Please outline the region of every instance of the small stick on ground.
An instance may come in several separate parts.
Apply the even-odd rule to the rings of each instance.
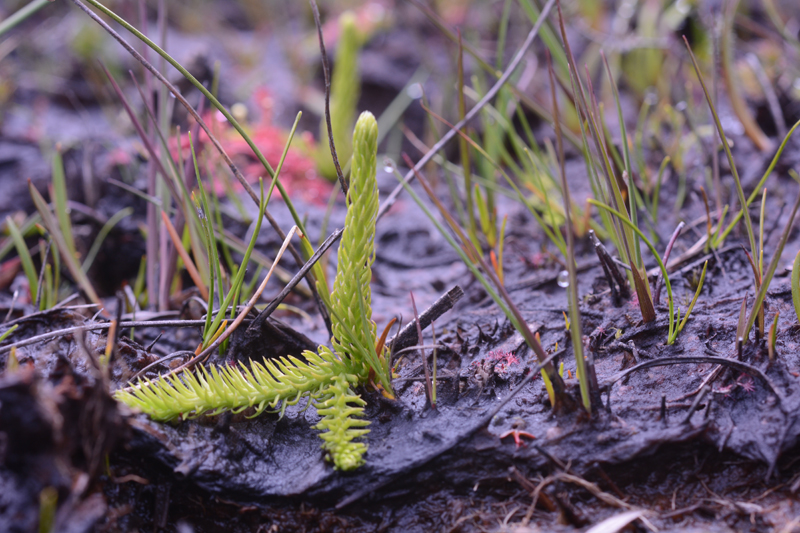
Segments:
[[[19,348],[65,336],[72,335],[79,332],[108,330],[111,326],[111,322],[105,322],[101,323],[91,323],[49,332],[22,340],[15,343],[0,347],[0,355],[8,352],[14,348]],[[144,327],[196,327],[205,325],[205,320],[173,320],[149,321],[142,320],[138,321],[127,321],[119,324],[119,328]],[[32,318],[29,316],[14,322],[18,322]]]
[[[672,403],[679,402],[687,399],[701,392],[704,388],[710,384],[720,375],[723,368],[722,365],[716,365],[708,376],[701,384],[698,388],[673,400]]]
[[[601,265],[608,281],[612,294],[613,301],[617,304],[620,298],[627,299],[630,297],[630,293],[625,276],[620,273],[613,258],[604,245],[596,236],[593,230],[589,230],[589,234],[594,246]]]
[[[464,294],[463,290],[460,286],[456,285],[438,299],[428,308],[419,315],[419,322],[422,329],[426,329],[432,322],[440,317],[446,312],[453,308],[455,304]],[[416,335],[416,326],[413,322],[408,324],[386,344],[393,347],[393,356],[397,355],[400,351],[413,345],[417,342]]]
[[[425,376],[426,393],[432,409],[436,409],[435,399],[433,395],[433,391],[430,372],[427,359],[424,348],[422,348],[424,341],[418,312],[417,311],[415,300],[412,292],[410,292],[412,307],[414,313],[419,345],[419,351],[421,355],[422,364]]]
[[[145,352],[151,352],[156,343],[160,340],[164,333],[162,330],[156,337],[152,342],[145,347]]]
[[[682,422],[683,425],[690,423],[691,419],[693,415],[707,395],[711,388],[707,386],[703,388],[690,407],[688,412]]]
[[[285,298],[294,287],[306,276],[313,266],[319,259],[330,247],[334,243],[341,237],[343,230],[340,229],[335,231],[323,242],[315,253],[303,266],[287,284],[284,288],[259,314],[253,321],[245,334],[255,334],[261,327],[264,322]]]
[[[293,226],[286,238],[273,263],[273,267],[268,272],[265,278],[257,289],[254,294],[236,318],[215,341],[199,354],[191,360],[170,372],[168,375],[175,374],[187,368],[191,367],[208,356],[230,336],[240,325],[256,304],[267,284],[275,267],[288,246],[288,242],[297,230],[297,226]],[[321,257],[324,253],[340,235],[335,233],[326,240],[303,267],[306,271],[300,270],[305,275]],[[278,304],[273,300],[269,306],[274,310]],[[298,282],[303,276],[296,276]]]
[[[616,382],[637,371],[652,367],[682,364],[705,364],[710,363],[733,368],[739,371],[760,379],[766,386],[770,393],[774,395],[782,409],[783,395],[779,393],[769,378],[758,368],[743,362],[722,357],[706,356],[684,356],[680,357],[665,357],[644,362],[614,375],[606,382],[602,388],[610,393],[611,389]]]

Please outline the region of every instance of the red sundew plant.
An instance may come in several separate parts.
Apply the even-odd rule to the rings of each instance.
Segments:
[[[752,378],[743,374],[737,379],[736,383],[747,393],[751,393],[755,391],[755,385]]]
[[[508,372],[511,366],[519,364],[520,362],[519,358],[511,352],[498,350],[496,351],[490,351],[486,357],[480,360],[472,362],[470,366],[476,369],[480,366],[484,369],[493,368],[495,373],[499,376],[504,379],[508,377]]]
[[[301,136],[301,142],[289,148],[281,173],[281,181],[290,195],[296,195],[311,203],[325,204],[332,191],[331,183],[319,178],[314,160],[308,154],[313,150],[314,140],[309,132],[304,132]],[[254,91],[253,100],[256,107],[256,120],[246,125],[250,136],[268,160],[277,160],[281,157],[289,131],[273,123],[274,101],[269,91],[264,88],[259,88]],[[264,173],[263,167],[250,147],[230,125],[220,112],[212,110],[206,113],[204,119],[220,142],[225,151],[239,164],[241,172],[249,182],[256,183]],[[181,136],[181,149],[185,155],[190,151],[189,137],[187,132]],[[201,129],[197,137],[197,142],[202,147],[209,139]],[[210,162],[214,165],[222,162],[218,155],[209,152]],[[217,181],[216,188],[217,194],[224,194],[224,186]],[[175,140],[170,141],[170,150],[177,156]],[[237,182],[232,182],[235,191],[242,191],[242,186]]]
[[[503,378],[507,377],[508,371],[512,365],[516,365],[520,363],[519,358],[510,352],[493,351],[489,353],[489,359],[497,362],[495,365],[495,371]]]

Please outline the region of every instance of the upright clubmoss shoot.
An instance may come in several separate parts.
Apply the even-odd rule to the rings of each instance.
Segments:
[[[339,251],[338,269],[330,299],[334,336],[332,340],[333,349],[321,345],[316,353],[308,351],[303,353],[304,360],[289,356],[236,366],[200,368],[181,377],[171,376],[154,382],[146,380],[116,393],[118,399],[149,414],[153,419],[166,421],[181,417],[188,418],[227,411],[238,412],[253,407],[257,416],[267,408],[283,410],[307,397],[323,418],[315,427],[322,432],[323,446],[337,469],[350,470],[363,464],[367,445],[356,440],[366,435],[369,422],[363,419],[365,401],[354,391],[357,386],[370,384],[392,398],[388,348],[376,343],[376,327],[371,318],[371,265],[374,258],[374,238],[378,207],[378,194],[376,177],[377,123],[372,113],[364,112],[358,120],[353,137],[354,152],[345,228]]]

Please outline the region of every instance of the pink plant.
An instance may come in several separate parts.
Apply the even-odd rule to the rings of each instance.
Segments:
[[[742,374],[737,380],[737,384],[748,394],[755,390],[755,386],[753,380],[744,374]]]
[[[295,136],[287,154],[281,173],[281,183],[292,198],[298,195],[308,202],[322,204],[326,203],[333,186],[326,180],[319,178],[309,148],[313,143],[311,136],[306,132]],[[275,167],[280,160],[288,135],[287,131],[272,123],[274,100],[266,89],[260,88],[255,91],[253,100],[258,109],[258,121],[245,125],[252,140],[261,151],[269,163]],[[237,165],[247,181],[255,184],[260,176],[268,180],[266,171],[250,147],[234,128],[229,125],[223,115],[217,111],[209,111],[203,118],[224,149]],[[189,134],[183,134],[180,140],[183,159],[190,157]],[[197,147],[201,150],[209,143],[208,137],[200,130]],[[207,150],[211,158],[212,168],[219,160],[219,155],[213,150]],[[171,139],[170,150],[177,157],[177,143]],[[216,182],[216,193],[224,194],[222,183]],[[242,190],[241,185],[234,180],[234,190]],[[272,198],[279,198],[280,194],[274,194]]]
[[[520,364],[519,358],[510,352],[498,351],[492,351],[487,355],[487,360],[495,362],[494,369],[501,377],[506,377],[509,370],[512,365]]]

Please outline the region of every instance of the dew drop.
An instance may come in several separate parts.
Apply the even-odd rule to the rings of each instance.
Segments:
[[[386,165],[383,170],[387,173],[392,173],[394,169],[393,168],[391,165]]]
[[[423,90],[421,84],[416,83],[409,86],[406,90],[407,96],[413,100],[421,98],[423,94]]]
[[[563,270],[558,274],[557,279],[557,283],[560,287],[564,288],[568,287],[570,283],[569,278],[569,273],[565,270]]]
[[[237,121],[241,123],[246,121],[248,114],[248,110],[246,106],[241,102],[237,102],[231,106],[231,113]]]

